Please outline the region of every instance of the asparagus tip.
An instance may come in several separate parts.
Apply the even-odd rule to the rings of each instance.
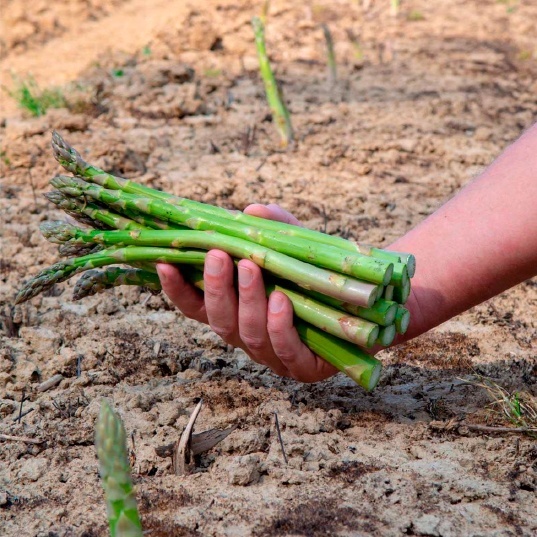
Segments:
[[[77,228],[70,224],[60,221],[49,221],[42,223],[39,227],[41,232],[48,241],[58,244],[62,244],[76,237]]]
[[[87,165],[78,152],[66,142],[57,131],[53,131],[51,144],[54,157],[62,167],[74,173],[80,173]]]

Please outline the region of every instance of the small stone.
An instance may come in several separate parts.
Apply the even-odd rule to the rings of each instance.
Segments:
[[[18,473],[18,478],[25,481],[30,481],[34,482],[38,480],[44,474],[48,467],[49,463],[47,459],[43,458],[29,458],[24,461]]]
[[[61,336],[58,333],[46,328],[21,327],[19,333],[21,338],[27,342],[31,347],[33,352],[41,354],[45,359],[57,353],[62,342]]]
[[[437,517],[433,515],[429,514],[425,514],[415,520],[413,524],[415,532],[420,535],[437,537],[441,535],[440,534],[438,528],[440,524],[441,520]]]
[[[16,378],[19,385],[28,383],[35,382],[39,379],[40,374],[39,370],[34,362],[27,360],[20,359],[22,360],[17,360],[16,369]]]
[[[260,461],[259,456],[252,454],[248,455],[235,457],[228,468],[229,478],[229,483],[233,485],[245,486],[256,483],[258,482],[260,477],[259,470],[259,465]]]
[[[202,373],[198,371],[192,369],[188,369],[183,372],[181,372],[177,373],[177,378],[179,379],[190,380],[197,379],[202,377]]]

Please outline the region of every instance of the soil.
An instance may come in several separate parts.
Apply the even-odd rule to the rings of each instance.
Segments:
[[[306,535],[531,536],[537,533],[537,443],[528,436],[475,430],[460,424],[510,425],[489,410],[487,393],[467,380],[479,375],[492,377],[504,388],[537,396],[537,280],[530,280],[405,345],[379,354],[386,366],[378,389],[368,395],[342,375],[310,386],[283,379],[249,361],[242,351],[230,348],[208,329],[183,317],[161,296],[152,296],[131,287],[72,302],[70,281],[19,307],[11,304],[23,281],[59,257],[36,229],[42,220],[63,218],[42,196],[49,178],[60,171],[49,150],[51,130],[58,130],[93,163],[120,175],[197,200],[240,209],[251,202],[279,203],[311,227],[383,247],[410,229],[483,169],[537,117],[536,3],[511,1],[408,0],[394,19],[385,0],[301,2],[271,1],[266,40],[293,119],[298,141],[292,150],[282,151],[269,115],[257,69],[250,19],[261,9],[244,0],[208,0],[196,3],[136,0],[32,2],[31,12],[22,0],[3,1],[0,68],[3,86],[11,86],[10,72],[22,79],[31,74],[41,87],[61,86],[69,105],[32,119],[4,92],[0,122],[0,434],[42,439],[42,444],[0,440],[0,535],[16,536],[95,536],[107,534],[105,509],[92,437],[101,398],[108,397],[124,419],[133,454],[134,474],[144,527],[153,535]],[[157,449],[177,440],[199,398],[205,402],[195,431],[238,426],[221,444],[197,458],[191,475],[173,476],[171,458],[158,456]],[[338,84],[327,84],[322,22],[332,30],[338,62]],[[60,373],[64,379],[46,392],[37,390],[41,383]],[[274,422],[277,413],[287,458],[285,464]]]

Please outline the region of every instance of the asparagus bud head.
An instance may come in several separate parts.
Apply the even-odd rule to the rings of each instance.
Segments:
[[[69,196],[75,197],[79,197],[83,196],[83,186],[86,185],[85,181],[79,178],[59,175],[51,179],[50,183],[53,187],[58,189],[62,194]]]
[[[54,131],[52,135],[52,140],[51,144],[54,156],[60,165],[69,171],[82,176],[88,165],[82,158],[80,154],[73,148],[60,136],[58,132]]]
[[[78,228],[70,224],[60,221],[54,221],[50,222],[45,222],[40,225],[40,230],[44,237],[49,241],[56,244],[63,244],[75,238]]]

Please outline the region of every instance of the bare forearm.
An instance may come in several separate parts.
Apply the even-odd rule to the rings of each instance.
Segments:
[[[417,259],[417,272],[413,282],[413,292],[409,304],[415,319],[407,338],[414,337],[460,313],[535,275],[537,271],[537,124],[512,145],[480,176],[468,185],[442,207],[415,228],[393,244],[390,248],[414,253]]]

